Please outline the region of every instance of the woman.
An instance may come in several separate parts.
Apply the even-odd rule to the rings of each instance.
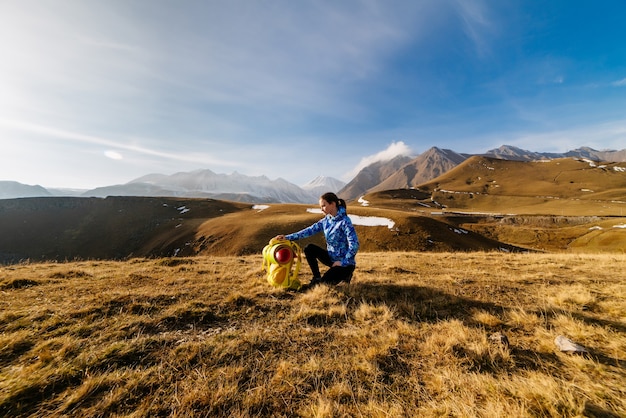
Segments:
[[[313,275],[309,288],[321,283],[336,284],[343,282],[350,283],[356,265],[355,257],[359,247],[359,242],[353,225],[346,212],[346,204],[344,200],[339,198],[333,193],[329,192],[322,195],[319,201],[320,207],[325,217],[308,227],[297,232],[286,235],[278,235],[276,239],[299,240],[323,232],[327,245],[326,250],[314,244],[308,244],[304,250],[305,255]],[[330,268],[322,277],[320,273],[318,260]]]

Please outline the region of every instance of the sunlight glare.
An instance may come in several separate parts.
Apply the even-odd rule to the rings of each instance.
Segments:
[[[119,152],[111,150],[108,150],[104,152],[104,155],[109,158],[115,160],[122,160],[123,158],[122,154],[119,153]]]

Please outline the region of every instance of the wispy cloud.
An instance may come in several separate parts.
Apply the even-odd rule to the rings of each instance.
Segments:
[[[470,2],[463,0],[458,0],[454,3],[458,16],[463,24],[463,28],[467,36],[472,42],[479,56],[489,55],[490,51],[490,40],[494,33],[496,28],[494,20],[490,14],[490,8],[482,1],[474,1]]]
[[[626,86],[626,78],[623,78],[623,79],[615,81],[616,82],[610,83],[614,86],[621,87]]]
[[[218,164],[221,166],[237,166],[237,163],[216,158],[208,154],[195,151],[186,153],[174,152],[170,150],[165,150],[150,148],[132,143],[135,139],[125,142],[66,130],[48,126],[43,126],[25,122],[12,120],[0,119],[0,127],[4,127],[15,131],[15,130],[46,137],[51,137],[58,141],[71,141],[84,144],[99,145],[106,147],[105,156],[114,159],[123,159],[118,150],[123,150],[143,155],[160,158],[166,160],[172,160],[191,163],[214,164]]]
[[[377,160],[409,151],[407,146],[442,146],[444,141],[455,141],[464,147],[483,148],[480,139],[498,132],[497,147],[507,138],[546,141],[530,131],[557,133],[559,128],[617,118],[623,99],[602,100],[603,90],[576,92],[574,83],[597,75],[581,76],[577,58],[566,56],[543,38],[554,22],[567,21],[569,38],[571,24],[554,5],[550,10],[517,4],[456,0],[381,1],[377,0],[233,2],[184,2],[184,6],[165,0],[152,0],[148,8],[123,0],[97,2],[41,0],[35,9],[26,2],[0,2],[0,116],[4,132],[10,131],[13,154],[46,179],[63,171],[67,178],[78,178],[74,161],[87,167],[90,176],[136,172],[205,168],[284,177],[304,183],[317,174],[337,176],[354,165],[352,173]],[[17,164],[10,168],[0,165],[0,175],[8,177],[21,170]],[[294,145],[281,152],[282,164],[276,164],[275,149],[286,144]],[[379,154],[390,138],[404,138]],[[538,8],[549,21],[531,19]],[[626,80],[616,79],[611,87],[624,87]],[[36,153],[28,150],[33,144],[43,146]],[[577,139],[575,130],[563,133]],[[473,145],[467,138],[478,137]],[[604,79],[603,88],[612,85]]]
[[[30,108],[54,110],[54,117],[79,119],[83,125],[93,120],[110,120],[125,126],[129,133],[134,129],[162,131],[162,119],[203,126],[209,118],[223,125],[253,127],[258,134],[259,125],[278,116],[285,122],[300,121],[304,112],[350,119],[362,114],[361,103],[352,100],[354,84],[373,79],[382,73],[387,58],[403,48],[425,24],[422,4],[391,8],[366,0],[354,0],[346,2],[275,2],[271,4],[224,2],[194,2],[182,7],[169,7],[162,1],[148,11],[138,11],[125,2],[114,1],[87,6],[80,2],[68,2],[59,7],[15,8],[10,38],[20,41],[0,45],[5,54],[0,72],[0,88],[5,79],[13,94],[0,100],[0,114],[18,99]],[[196,119],[188,120],[195,113]]]
[[[406,156],[410,156],[414,153],[409,146],[402,141],[392,143],[384,150],[372,155],[364,157],[352,170],[345,174],[344,178],[351,179],[359,173],[364,168],[374,163],[378,162],[391,160],[395,157],[403,155]]]
[[[189,21],[190,28],[203,37],[204,42],[197,42],[195,36],[182,37],[170,36],[175,40],[164,49],[161,45],[153,45],[151,49],[155,56],[170,54],[163,76],[172,81],[173,86],[190,82],[199,98],[212,102],[238,103],[248,105],[264,104],[271,108],[306,109],[321,113],[344,114],[353,107],[346,100],[346,94],[353,83],[373,78],[383,70],[381,63],[410,40],[411,26],[419,16],[408,10],[411,20],[401,16],[401,11],[390,12],[374,3],[362,1],[320,4],[313,2],[286,3],[269,7],[252,2],[247,4],[245,14],[238,11],[240,4],[225,2],[211,4],[210,12],[198,13],[203,19]],[[181,28],[169,28],[173,31]]]
[[[123,160],[124,158],[122,154],[116,151],[112,150],[106,150],[104,153],[105,156],[113,160]]]

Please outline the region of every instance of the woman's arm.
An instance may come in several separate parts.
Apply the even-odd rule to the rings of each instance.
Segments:
[[[297,232],[286,235],[282,235],[283,239],[292,240],[299,240],[316,234],[323,231],[322,219],[312,225]]]

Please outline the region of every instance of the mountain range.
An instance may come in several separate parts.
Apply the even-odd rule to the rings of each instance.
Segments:
[[[626,149],[620,150],[600,151],[587,147],[583,147],[563,153],[542,153],[525,150],[509,145],[504,145],[498,148],[490,150],[483,154],[468,154],[458,153],[452,150],[433,147],[416,157],[397,156],[389,160],[375,162],[364,168],[347,184],[332,177],[320,176],[300,187],[281,178],[272,180],[264,176],[248,176],[235,172],[231,174],[219,174],[207,169],[176,173],[171,175],[159,174],[149,174],[133,180],[125,184],[113,185],[80,192],[73,190],[49,190],[37,185],[33,186],[11,181],[0,181],[0,199],[28,197],[61,196],[101,197],[116,196],[202,197],[240,202],[259,203],[314,203],[323,192],[332,191],[337,193],[346,200],[356,199],[368,192],[396,189],[411,188],[440,176],[474,155],[486,156],[505,160],[522,161],[548,160],[571,157],[588,159],[592,161],[621,162],[626,161]]]
[[[600,251],[625,253],[626,249],[626,162],[595,162],[587,158],[567,158],[520,161],[473,155],[438,177],[417,186],[367,192],[349,203],[351,217],[358,231],[362,251]],[[310,210],[313,202],[302,204],[255,204],[210,198],[118,196],[98,198],[48,196],[16,199],[0,199],[0,264],[32,260],[119,259],[134,257],[254,254],[265,246],[269,238],[282,233],[300,230],[319,219],[320,214]],[[414,172],[443,157],[459,158],[449,151],[431,150],[424,166],[413,162],[404,165],[402,181],[408,186],[417,176]],[[162,179],[158,176],[142,179],[134,184],[144,187],[150,181]],[[306,186],[313,190],[328,180],[320,178]],[[378,174],[383,167],[378,163],[375,170],[365,170],[369,175]],[[310,241],[323,246],[323,237],[317,236]],[[178,177],[188,179],[189,173]]]

